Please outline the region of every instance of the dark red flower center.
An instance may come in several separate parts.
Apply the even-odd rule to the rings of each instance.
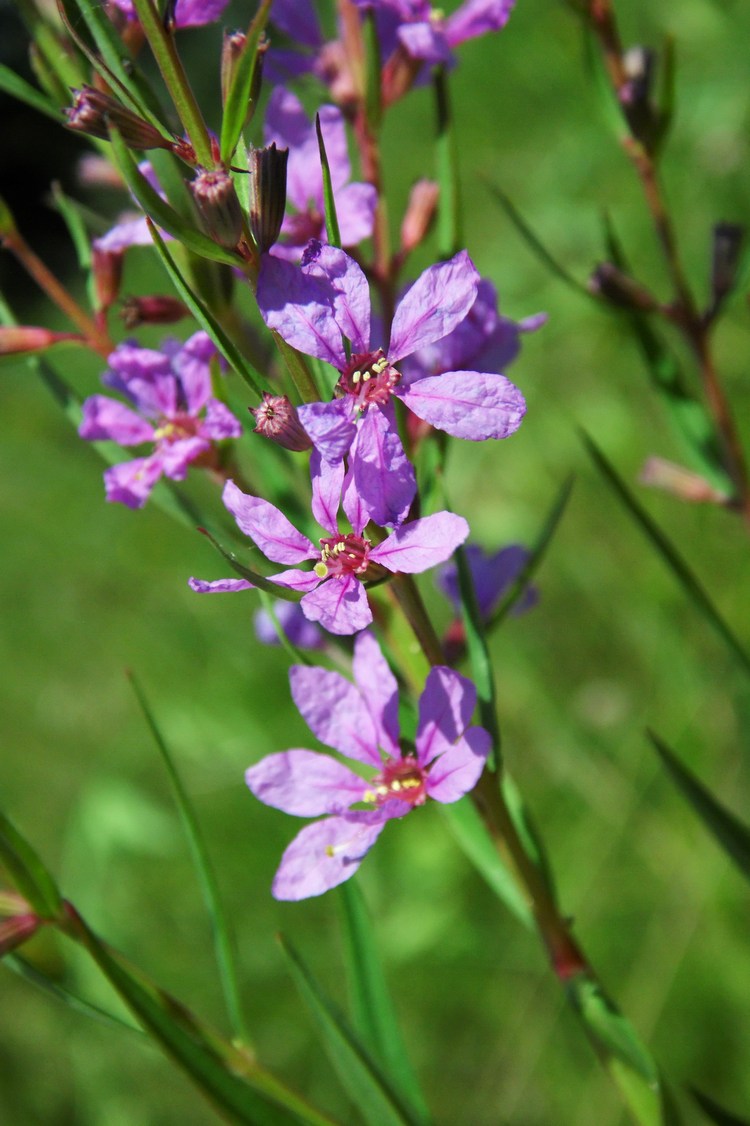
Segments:
[[[359,410],[364,410],[371,405],[383,406],[387,403],[393,391],[402,378],[400,373],[389,361],[381,348],[373,352],[354,354],[338,380],[336,392],[339,397],[346,395],[352,396],[357,400],[356,405]]]
[[[414,806],[423,805],[426,799],[426,786],[427,772],[420,766],[414,756],[408,755],[400,759],[389,759],[380,774],[371,781],[371,788],[364,794],[364,800],[373,803],[379,808],[388,800],[397,799]]]
[[[340,577],[350,574],[361,575],[367,570],[370,542],[362,537],[352,534],[338,535],[321,539],[321,558],[313,570],[322,578],[336,576]]]
[[[171,443],[196,436],[200,425],[200,420],[196,417],[183,413],[178,413],[170,417],[162,418],[155,432],[156,441]]]

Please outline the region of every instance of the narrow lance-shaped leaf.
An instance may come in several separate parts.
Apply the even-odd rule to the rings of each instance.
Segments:
[[[3,959],[3,965],[40,990],[60,1001],[76,1012],[86,1016],[101,1024],[143,1036],[144,1032],[141,1028],[87,1001],[52,979],[21,956],[16,953],[6,955]]]
[[[750,1126],[750,1120],[746,1117],[741,1117],[726,1110],[712,1098],[694,1087],[692,1087],[691,1092],[695,1100],[709,1120],[717,1126]]]
[[[207,537],[212,544],[230,566],[237,574],[246,579],[261,590],[264,590],[275,597],[289,601],[298,601],[299,595],[288,588],[275,584],[260,574],[241,564],[234,554],[223,547],[219,541],[204,527],[197,529]]]
[[[374,1058],[378,1060],[391,1081],[422,1122],[428,1121],[430,1116],[423,1096],[409,1062],[407,1052],[380,960],[370,914],[360,888],[355,880],[349,880],[337,889],[342,912],[347,973],[350,989],[352,1014],[356,1029]]]
[[[240,56],[236,61],[224,108],[221,127],[220,148],[222,161],[226,164],[230,162],[240,138],[248,112],[258,60],[258,44],[267,22],[272,0],[263,0],[248,29],[246,42]]]
[[[460,598],[467,648],[471,664],[472,679],[477,689],[480,723],[492,735],[492,767],[496,770],[500,767],[501,736],[498,718],[495,685],[492,663],[487,646],[486,634],[480,617],[478,604],[471,574],[463,549],[459,547],[455,553]]]
[[[52,186],[52,196],[56,209],[63,219],[75,247],[79,266],[83,269],[88,269],[91,263],[91,245],[85,223],[77,204],[64,193],[59,182],[54,182]]]
[[[700,582],[671,542],[640,504],[590,437],[585,432],[581,432],[581,440],[595,465],[675,576],[690,600],[724,641],[745,673],[750,674],[750,658],[738,639],[719,613]]]
[[[0,811],[0,856],[18,890],[28,902],[34,912],[42,918],[53,919],[60,915],[62,907],[62,899],[56,884],[50,873],[33,847],[18,831],[4,814]]]
[[[52,100],[5,65],[0,64],[0,90],[1,90],[39,112],[53,119],[56,124],[60,124],[60,109]]]
[[[306,1104],[271,1075],[257,1065],[249,1054],[240,1050],[219,1036],[173,997],[157,987],[143,974],[128,964],[124,958],[96,936],[69,903],[66,933],[86,948],[104,975],[143,1025],[213,1104],[233,1120],[251,1126],[332,1126],[330,1119]]]
[[[320,120],[320,115],[316,112],[315,126],[321,164],[325,218],[328,243],[341,249],[341,238],[336,209],[329,163],[325,146]]]
[[[674,783],[719,845],[733,861],[745,878],[750,879],[750,827],[742,822],[715,798],[704,784],[684,766],[663,740],[649,730],[648,735]]]
[[[233,939],[203,835],[191,803],[175,765],[174,760],[136,676],[129,672],[129,678],[144,717],[159,751],[168,774],[212,926],[215,951],[225,1002],[235,1035],[247,1043],[249,1039],[241,1005]]]
[[[281,944],[288,961],[289,968],[299,992],[318,1028],[325,1048],[342,1084],[368,1126],[417,1126],[419,1121],[403,1104],[400,1098],[339,1011],[324,993],[302,960],[285,939],[280,937]]]
[[[454,124],[450,100],[449,78],[445,67],[439,67],[435,70],[433,82],[436,116],[436,171],[439,188],[438,232],[438,246],[440,258],[448,260],[462,247],[460,188]]]

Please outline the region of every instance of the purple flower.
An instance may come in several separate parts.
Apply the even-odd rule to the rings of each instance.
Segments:
[[[447,18],[433,8],[429,0],[355,0],[357,7],[375,12],[382,55],[386,58],[400,45],[411,58],[432,65],[446,64],[452,61],[451,49],[468,40],[503,28],[509,19],[515,0],[468,0]]]
[[[228,0],[176,0],[174,11],[174,26],[179,29],[193,27],[199,27],[219,20],[228,4]],[[132,0],[112,0],[116,7],[130,20],[137,20],[137,15]]]
[[[294,206],[295,214],[285,217],[281,230],[283,241],[274,247],[274,255],[297,261],[310,238],[325,240],[325,227],[322,172],[316,131],[295,95],[278,86],[271,95],[266,114],[264,132],[266,146],[273,143],[289,149],[287,169],[287,199]],[[331,177],[342,244],[352,248],[372,234],[377,194],[373,185],[362,183],[349,183],[351,173],[343,115],[336,107],[323,105],[319,112]]]
[[[402,372],[394,365],[452,332],[466,317],[475,302],[480,278],[465,250],[450,260],[427,268],[406,293],[396,309],[388,349],[370,347],[370,289],[359,265],[341,250],[312,241],[299,267],[267,255],[261,267],[258,286],[258,303],[266,323],[297,349],[331,364],[339,373],[334,402],[310,404],[299,409],[300,420],[325,460],[334,461],[349,453],[354,481],[375,522],[381,525],[403,521],[417,489],[413,471],[405,456],[396,429],[390,396],[397,395],[416,416],[456,437],[478,440],[507,437],[518,428],[526,408],[522,393],[502,375],[468,370],[448,370],[436,376]],[[351,342],[351,357],[346,356],[344,338]]]
[[[121,253],[133,246],[153,246],[153,241],[146,217],[141,211],[135,212],[129,211],[120,215],[116,224],[103,235],[93,241],[93,248],[111,253]],[[161,187],[150,161],[141,161],[137,168],[161,198],[166,200],[166,196]],[[160,229],[161,238],[171,240],[172,236]]]
[[[490,736],[483,728],[469,725],[477,700],[474,684],[442,665],[431,670],[419,703],[419,717],[414,751],[403,751],[399,742],[397,683],[374,637],[366,631],[357,637],[353,654],[354,685],[338,673],[317,667],[293,666],[289,672],[293,700],[314,735],[324,744],[367,768],[367,779],[333,758],[301,748],[270,755],[246,772],[246,781],[253,794],[266,804],[301,818],[331,815],[302,829],[285,851],[273,883],[272,893],[279,900],[297,900],[323,893],[352,876],[389,819],[403,817],[430,798],[446,804],[457,801],[476,785],[490,749]],[[363,803],[368,809],[350,808]]]
[[[463,548],[473,581],[480,616],[484,620],[489,619],[503,596],[519,575],[529,557],[529,551],[521,545],[513,544],[500,549],[493,553],[485,552],[480,546],[472,544]],[[438,571],[436,580],[439,587],[458,610],[461,606],[457,569],[454,563],[448,563]],[[538,601],[538,591],[534,586],[528,586],[513,608],[516,614],[532,608]]]
[[[225,487],[222,499],[240,527],[272,562],[290,564],[316,559],[313,570],[290,569],[269,577],[272,582],[305,593],[300,602],[305,618],[338,635],[352,634],[366,628],[373,620],[363,581],[382,579],[389,573],[419,573],[446,560],[468,535],[468,525],[462,517],[443,511],[403,525],[375,546],[362,534],[370,517],[350,479],[344,479],[343,464],[336,467],[324,468],[313,478],[313,513],[328,535],[320,539],[319,547],[292,526],[283,513],[262,498],[246,495],[230,480]],[[190,587],[198,593],[226,592],[252,588],[252,583],[244,579],[225,579],[212,582],[191,578]],[[343,484],[343,507],[354,532],[339,533],[337,515]]]
[[[275,599],[273,609],[279,624],[285,635],[292,644],[298,648],[321,649],[325,644],[325,636],[318,626],[307,620],[299,603]],[[272,617],[263,609],[259,609],[254,616],[254,627],[257,638],[264,644],[276,646],[281,643]]]
[[[161,475],[178,480],[184,479],[189,465],[209,452],[214,442],[242,435],[241,425],[224,404],[212,396],[210,362],[217,351],[205,332],[197,332],[183,344],[167,340],[160,351],[142,348],[132,343],[121,343],[109,357],[110,369],[103,375],[103,383],[126,396],[135,409],[102,395],[95,395],[84,402],[79,435],[87,440],[111,440],[124,447],[153,442],[155,448],[151,455],[112,466],[104,474],[107,500],[120,502],[132,508],[141,508]]]

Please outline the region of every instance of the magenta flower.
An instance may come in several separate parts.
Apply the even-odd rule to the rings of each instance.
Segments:
[[[352,876],[389,819],[401,818],[430,798],[445,804],[457,801],[476,786],[492,743],[484,728],[469,725],[477,701],[473,684],[448,667],[432,668],[419,702],[419,717],[414,751],[402,750],[399,740],[397,683],[374,637],[368,631],[356,637],[353,663],[354,685],[336,672],[317,667],[293,666],[289,672],[293,700],[314,735],[324,744],[361,765],[368,771],[366,779],[335,759],[303,748],[270,755],[246,772],[246,781],[253,794],[266,804],[301,818],[331,815],[302,829],[285,851],[272,885],[273,896],[281,900],[297,900],[321,894]],[[370,808],[352,810],[354,804]]]
[[[264,129],[265,144],[289,148],[287,168],[287,199],[296,211],[285,218],[281,229],[282,241],[274,246],[273,255],[297,261],[310,238],[326,241],[322,172],[316,131],[295,95],[278,86],[272,93],[267,108]],[[349,183],[351,173],[343,115],[336,107],[323,105],[318,111],[328,159],[342,244],[346,247],[353,247],[372,234],[377,196],[374,186],[363,183]]]
[[[506,592],[516,580],[529,558],[529,550],[518,544],[511,544],[492,553],[486,552],[479,545],[471,544],[463,549],[472,578],[480,617],[484,620],[488,620]],[[436,577],[437,584],[458,611],[461,605],[457,569],[454,563],[450,562],[441,568]],[[528,585],[514,606],[514,613],[519,614],[533,607],[538,601],[538,590],[534,585]]]
[[[343,464],[320,472],[313,480],[313,513],[328,535],[320,539],[318,546],[294,528],[283,513],[262,498],[246,495],[230,480],[224,488],[223,501],[241,529],[272,562],[290,564],[316,560],[313,570],[290,569],[269,577],[272,582],[305,593],[299,604],[307,619],[338,635],[353,634],[367,627],[373,620],[363,581],[382,579],[389,573],[419,573],[447,560],[468,535],[468,525],[462,517],[443,511],[404,525],[375,546],[362,534],[370,517],[350,479],[344,479]],[[219,593],[250,589],[253,584],[247,579],[224,579],[211,582],[190,578],[190,587],[198,593]],[[343,509],[354,531],[341,534],[336,518],[343,486]]]
[[[416,490],[413,471],[400,445],[390,398],[398,396],[415,415],[452,436],[474,440],[507,437],[519,427],[526,407],[520,391],[501,374],[452,369],[437,376],[409,375],[395,366],[400,360],[448,335],[465,319],[476,299],[480,277],[465,250],[448,261],[429,267],[408,290],[396,309],[388,349],[372,348],[370,341],[370,303],[368,282],[358,264],[341,250],[311,241],[299,268],[267,255],[260,270],[257,299],[266,323],[297,349],[332,365],[339,373],[334,402],[310,404],[299,409],[301,422],[325,460],[336,461],[350,451],[350,462],[356,486],[377,524],[398,523],[405,518]],[[351,342],[351,357],[346,356],[344,338]]]
[[[205,332],[196,332],[187,342],[166,341],[161,351],[141,348],[132,343],[121,343],[109,357],[110,369],[103,375],[103,383],[127,397],[133,408],[103,395],[95,395],[84,402],[79,435],[86,440],[110,440],[127,447],[148,443],[155,445],[150,455],[115,465],[105,471],[104,477],[107,500],[120,502],[132,508],[142,507],[162,474],[177,481],[185,478],[189,464],[208,454],[214,442],[241,436],[241,424],[223,403],[212,396],[210,362],[217,351]]]
[[[174,8],[174,26],[179,29],[202,26],[219,20],[228,4],[229,0],[176,0]],[[130,20],[137,20],[137,15],[132,0],[112,0],[116,7]]]

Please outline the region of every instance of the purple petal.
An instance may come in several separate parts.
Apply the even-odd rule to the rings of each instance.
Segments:
[[[378,749],[378,732],[369,710],[358,689],[339,673],[317,667],[294,665],[289,673],[292,696],[300,713],[312,732],[321,742],[348,757],[380,768],[383,764]]]
[[[448,64],[452,57],[444,33],[430,22],[420,22],[401,26],[398,32],[398,39],[408,54],[414,59],[420,60],[432,65]]]
[[[172,358],[172,366],[179,376],[185,398],[188,413],[194,416],[206,405],[212,390],[210,362],[217,353],[217,349],[205,331],[198,331],[190,337]]]
[[[305,827],[291,843],[285,851],[272,885],[272,893],[276,899],[294,901],[321,894],[345,881],[353,875],[381,832],[385,822],[381,810],[328,818]]]
[[[232,481],[227,481],[222,498],[225,505],[232,514],[241,530],[250,537],[272,562],[296,564],[306,559],[316,558],[319,554],[312,543],[292,526],[285,516],[267,501],[243,493]]]
[[[233,579],[229,578],[212,581],[203,580],[192,577],[188,580],[188,584],[193,591],[200,594],[211,593],[218,593],[235,592],[247,589],[254,589],[253,584],[247,580],[243,579]]]
[[[402,526],[391,533],[385,541],[370,552],[370,559],[381,564],[393,572],[418,573],[446,560],[468,536],[469,526],[463,518],[448,512],[439,512]]]
[[[336,206],[342,245],[344,247],[354,247],[373,234],[375,211],[377,204],[377,190],[373,185],[356,182],[348,185],[340,189],[336,197]]]
[[[480,777],[491,748],[491,737],[485,729],[480,727],[468,728],[462,739],[448,749],[435,761],[428,774],[426,788],[429,797],[443,803],[450,803],[458,800],[473,789]]]
[[[78,432],[80,437],[89,440],[112,440],[123,446],[135,445],[154,440],[154,431],[152,426],[129,408],[118,402],[105,396],[96,395],[86,399],[82,406],[83,416]]]
[[[446,37],[451,46],[455,46],[467,40],[504,27],[508,20],[516,0],[466,0],[445,22],[444,28]]]
[[[300,3],[300,0],[274,0],[271,10],[271,20],[291,39],[303,44],[314,48],[320,46],[322,42],[322,37],[316,13],[311,3]]]
[[[383,411],[370,408],[363,418],[351,449],[350,460],[355,488],[369,512],[370,517],[378,526],[401,523],[406,517],[416,494],[417,486],[414,470],[406,455],[397,429]]]
[[[153,246],[153,239],[146,217],[128,212],[123,214],[115,225],[101,237],[94,240],[92,244],[95,249],[110,253],[120,253],[133,246]],[[165,232],[160,231],[162,237],[168,237]]]
[[[354,416],[356,410],[353,399],[348,396],[342,399],[326,403],[319,402],[301,405],[298,409],[298,415],[305,430],[315,446],[326,460],[334,463],[339,461],[348,453],[356,432]]]
[[[356,535],[361,535],[370,519],[370,511],[356,485],[351,467],[347,472],[344,479],[342,495],[342,508]]]
[[[315,129],[297,97],[281,86],[273,90],[267,107],[264,125],[264,138],[266,146],[275,143],[281,148],[288,148],[289,152],[287,167],[287,199],[298,211],[306,212],[311,203],[318,212],[322,212],[323,187],[320,156]]]
[[[304,274],[329,281],[334,293],[334,314],[340,333],[349,340],[355,353],[368,351],[370,338],[370,315],[371,305],[369,287],[365,275],[357,263],[341,249],[311,239],[302,258],[302,270]],[[339,365],[340,371],[346,363],[346,359]]]
[[[321,581],[314,571],[303,571],[295,569],[291,569],[274,575],[268,576],[269,581],[293,590],[305,592],[313,590],[319,585]]]
[[[529,551],[521,545],[509,545],[489,555],[477,545],[469,545],[464,550],[473,581],[479,611],[482,618],[488,618],[503,595],[517,577],[529,558]],[[436,577],[438,586],[458,610],[460,606],[459,584],[455,564],[449,562]],[[513,613],[520,613],[534,605],[539,598],[535,587],[528,587],[513,608]]]
[[[162,468],[165,475],[174,480],[183,480],[191,463],[204,453],[210,448],[210,442],[200,437],[192,437],[171,442],[162,443],[158,448],[158,454],[161,460]]]
[[[294,646],[304,649],[322,649],[325,645],[325,635],[319,628],[305,618],[304,613],[298,603],[281,600],[274,600],[273,608],[277,620],[284,634]],[[266,610],[260,609],[254,614],[254,628],[258,640],[267,645],[280,645],[280,641],[274,621]]]
[[[353,663],[354,679],[375,726],[379,746],[394,758],[400,758],[398,708],[398,684],[374,636],[368,631],[364,631],[355,639]]]
[[[216,441],[231,438],[239,438],[242,434],[242,427],[239,421],[224,403],[211,397],[207,402],[205,417],[200,428],[200,435]]]
[[[312,488],[312,511],[318,523],[332,535],[338,533],[337,518],[344,476],[344,466],[342,461],[334,465],[322,459],[318,450],[314,449],[311,456],[310,465]]]
[[[395,313],[388,352],[389,359],[393,362],[445,336],[463,320],[474,303],[480,278],[467,252],[462,250],[449,261],[432,266],[425,270],[402,299]]]
[[[334,315],[334,294],[330,286],[320,278],[304,272],[298,267],[267,253],[262,259],[258,282],[257,298],[260,311],[267,325],[278,332],[285,341],[300,351],[329,363],[341,371],[346,361],[340,330]]]
[[[128,507],[136,509],[144,505],[156,483],[162,475],[161,459],[155,455],[151,456],[118,464],[107,469],[104,474],[105,489],[107,501],[123,503]]]
[[[466,731],[476,704],[476,690],[473,683],[453,670],[443,666],[436,666],[430,671],[422,694],[419,701],[419,721],[416,739],[417,756],[420,766],[427,766],[437,756],[446,752]]]
[[[246,771],[245,780],[252,793],[262,802],[289,814],[305,817],[314,817],[327,813],[342,813],[355,803],[363,801],[368,786],[365,780],[330,756],[303,749],[295,749],[268,756]]]
[[[343,578],[335,577],[324,582],[314,591],[304,596],[301,602],[304,613],[309,620],[320,623],[323,628],[334,634],[345,635],[356,633],[370,625],[372,621],[372,614],[364,587],[354,575],[348,575]]]
[[[517,430],[525,414],[526,406],[522,393],[503,375],[462,371],[445,373],[416,381],[402,391],[398,388],[396,393],[417,416],[455,437],[477,441],[493,438],[505,438]]]

